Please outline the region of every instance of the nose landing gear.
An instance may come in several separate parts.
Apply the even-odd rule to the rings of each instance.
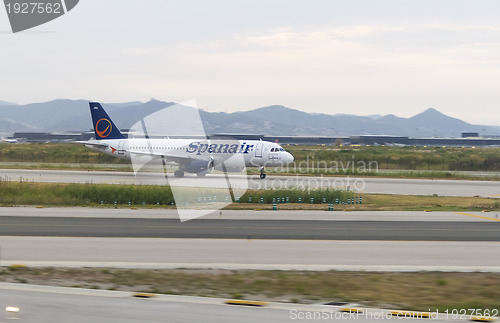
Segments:
[[[266,178],[266,174],[264,172],[264,167],[262,166],[260,170],[260,179],[264,179]]]

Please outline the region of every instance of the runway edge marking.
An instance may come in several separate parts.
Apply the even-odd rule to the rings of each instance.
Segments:
[[[462,215],[484,219],[493,221],[500,222],[500,220],[498,219],[493,218],[489,217],[482,216],[478,215],[468,214],[469,213],[456,212],[456,214]]]

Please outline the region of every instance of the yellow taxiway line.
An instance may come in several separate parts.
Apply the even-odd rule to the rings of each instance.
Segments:
[[[478,215],[468,214],[469,213],[456,212],[456,214],[468,216],[473,217],[489,220],[494,221],[500,222],[500,219],[488,217]]]

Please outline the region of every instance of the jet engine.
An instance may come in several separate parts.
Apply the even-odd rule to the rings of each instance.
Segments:
[[[212,172],[214,168],[214,164],[213,160],[192,160],[191,162],[184,164],[184,171],[191,173],[197,173],[198,176],[203,176],[207,174]]]

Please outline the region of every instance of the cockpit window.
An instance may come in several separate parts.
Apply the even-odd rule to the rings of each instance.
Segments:
[[[271,148],[270,152],[274,152],[285,151],[284,149],[280,147],[281,148]]]
[[[281,148],[272,148],[271,147],[270,152],[274,152],[285,151],[284,149],[280,147]]]

